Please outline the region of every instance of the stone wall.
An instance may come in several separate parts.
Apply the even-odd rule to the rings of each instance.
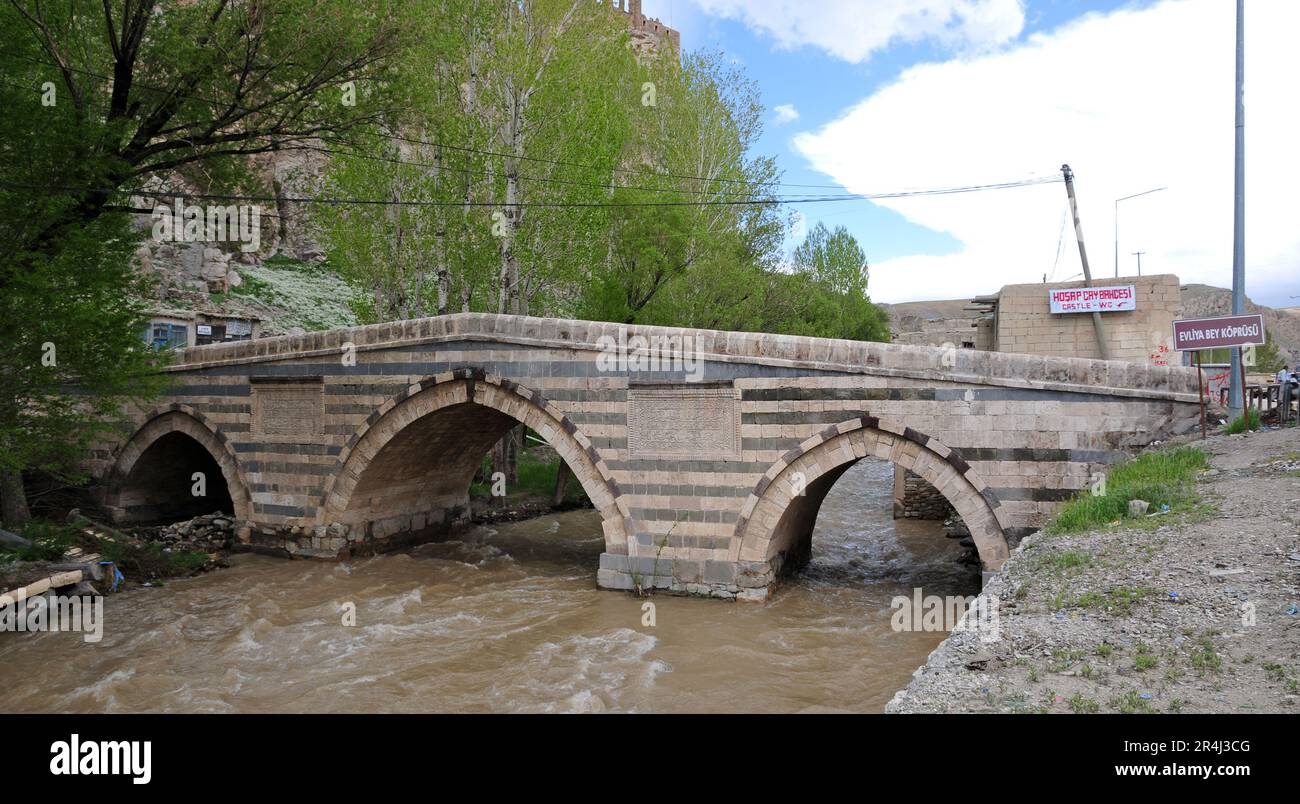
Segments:
[[[893,342],[907,345],[952,346],[956,347],[988,351],[993,349],[994,335],[993,321],[991,317],[970,317],[939,319],[920,319],[911,315],[904,318],[903,323],[906,328],[894,333]]]
[[[675,58],[680,52],[680,33],[657,19],[645,16],[642,10],[642,0],[599,0],[607,3],[612,12],[625,14],[628,19],[629,33],[632,46],[638,53],[654,54],[667,52]]]
[[[995,347],[998,351],[1057,356],[1098,357],[1092,314],[1086,313],[1051,314],[1049,299],[1049,289],[1084,287],[1082,282],[1010,285],[1000,291],[997,309]],[[1182,307],[1178,278],[1172,274],[1099,280],[1092,284],[1098,287],[1132,284],[1136,286],[1136,311],[1102,313],[1102,317],[1111,359],[1166,366],[1172,358],[1177,363],[1176,353],[1172,353],[1172,322],[1181,316]]]
[[[927,520],[945,520],[955,512],[951,504],[934,486],[918,475],[897,465],[895,469],[893,510],[894,518],[913,518]]]

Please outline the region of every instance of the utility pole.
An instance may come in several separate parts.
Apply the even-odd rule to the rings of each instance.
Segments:
[[[1235,113],[1235,166],[1232,311],[1233,315],[1244,315],[1244,287],[1245,227],[1244,204],[1245,199],[1244,156],[1245,151],[1243,87],[1244,81],[1244,0],[1237,0],[1236,11],[1236,58]],[[1230,418],[1246,413],[1244,398],[1244,366],[1242,362],[1242,351],[1239,347],[1232,350],[1230,372],[1229,410]],[[1235,407],[1240,402],[1240,410]]]
[[[1141,256],[1146,253],[1143,251],[1139,251],[1137,252],[1133,252],[1133,255],[1137,257],[1137,276],[1141,278]]]
[[[1072,214],[1075,232],[1083,270],[1085,287],[1092,287],[1092,281],[1077,205],[1073,181],[1073,174],[1068,164],[1063,164],[1062,169]],[[1093,311],[1092,316],[1100,359],[1109,360],[1109,352],[1104,331],[1103,323],[1099,312]]]

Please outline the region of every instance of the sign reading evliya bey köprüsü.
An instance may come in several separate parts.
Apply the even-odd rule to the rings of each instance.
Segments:
[[[1072,288],[1050,290],[1049,300],[1052,314],[1066,313],[1132,311],[1136,309],[1136,296],[1135,285]]]
[[[1266,334],[1262,315],[1227,316],[1204,319],[1173,321],[1174,349],[1182,351],[1266,344]]]

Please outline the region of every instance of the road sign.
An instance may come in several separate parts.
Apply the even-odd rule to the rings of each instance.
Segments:
[[[1136,310],[1136,298],[1135,285],[1084,287],[1065,289],[1053,289],[1049,291],[1050,312],[1054,314],[1069,313],[1130,311]]]
[[[1173,321],[1174,348],[1179,351],[1183,351],[1265,344],[1265,328],[1262,315],[1227,316],[1204,319]]]

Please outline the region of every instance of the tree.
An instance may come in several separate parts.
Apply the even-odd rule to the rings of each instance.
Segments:
[[[1287,365],[1286,358],[1282,355],[1278,345],[1273,337],[1272,333],[1266,331],[1266,343],[1255,348],[1255,360],[1254,371],[1266,374],[1275,374]]]
[[[740,318],[754,288],[762,283],[761,268],[774,265],[779,245],[778,205],[772,187],[780,179],[773,159],[747,155],[761,133],[762,104],[755,84],[715,51],[689,55],[680,66],[662,61],[643,65],[643,79],[656,87],[656,104],[637,110],[631,136],[624,149],[623,162],[636,168],[615,178],[624,186],[615,191],[613,201],[627,205],[612,210],[609,253],[604,263],[595,265],[589,291],[580,307],[583,317],[632,323],[729,328]]]
[[[408,205],[323,207],[320,211],[332,264],[367,296],[356,304],[362,320],[375,321],[447,312],[458,297],[462,308],[505,313],[556,312],[569,308],[594,259],[605,257],[609,212],[592,205],[608,199],[612,170],[622,151],[636,70],[622,17],[589,0],[426,0],[427,26],[414,53],[410,84],[412,113],[399,119],[384,119],[367,131],[375,144],[360,154],[335,157],[326,184],[334,195],[404,202]],[[509,447],[494,463],[513,479],[514,459]],[[518,448],[523,434],[519,429],[510,442]]]
[[[820,221],[793,253],[793,265],[797,276],[809,286],[809,294],[798,296],[809,300],[804,317],[809,334],[858,340],[889,341],[888,316],[871,302],[867,294],[868,268],[864,252],[845,227],[839,226],[832,232]]]
[[[399,54],[408,28],[407,3],[393,3],[377,10],[341,0],[211,0],[185,3],[8,0],[0,5],[0,104],[0,238],[7,245],[0,257],[0,380],[0,491],[5,521],[14,526],[28,517],[21,472],[35,468],[71,474],[96,430],[125,403],[158,391],[157,360],[142,344],[143,310],[135,299],[147,296],[131,273],[130,260],[140,236],[128,223],[126,197],[158,190],[161,181],[179,172],[215,194],[254,187],[246,159],[252,155],[305,145],[308,137],[340,141],[356,128],[402,107]],[[350,90],[360,99],[349,106]]]

